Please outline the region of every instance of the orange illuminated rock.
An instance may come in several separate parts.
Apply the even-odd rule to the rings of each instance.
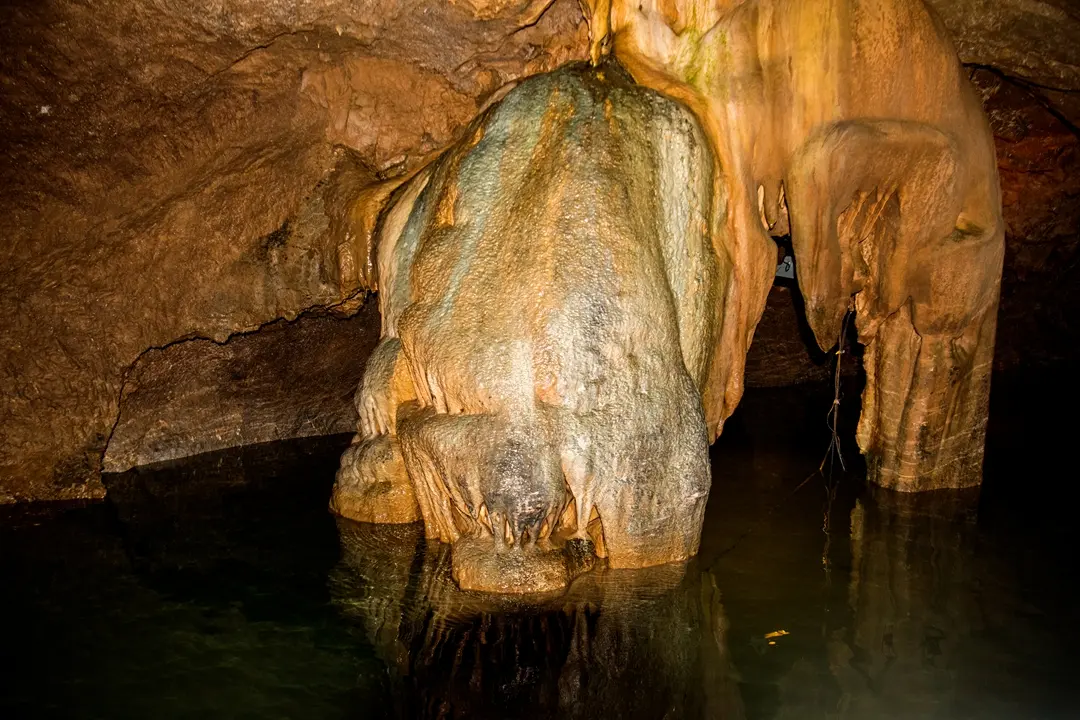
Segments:
[[[943,32],[920,1],[597,2],[590,8],[592,70],[576,65],[525,82],[470,127],[462,141],[394,191],[373,238],[383,331],[357,398],[361,432],[343,459],[334,501],[339,512],[401,477],[368,448],[398,446],[429,536],[454,545],[454,576],[465,589],[520,592],[556,589],[569,579],[555,551],[564,539],[590,540],[612,567],[643,567],[685,559],[696,552],[709,481],[706,448],[741,398],[746,355],[773,279],[776,255],[771,236],[791,234],[809,324],[823,349],[834,344],[850,311],[866,348],[867,383],[858,435],[874,483],[906,491],[979,484],[1003,249],[1003,230],[993,144],[983,112]],[[682,107],[633,84],[617,64],[600,62],[612,49],[638,81],[682,102]]]
[[[358,309],[370,279],[362,237],[367,219],[361,207],[345,218],[336,200],[407,176],[434,151],[446,147],[504,85],[584,56],[585,30],[576,0],[469,3],[246,0],[182,3],[153,0],[56,1],[45,4],[5,4],[0,10],[0,235],[0,318],[0,502],[101,497],[100,470],[238,444],[296,436],[298,409],[314,398],[278,376],[276,360],[255,357],[241,369],[267,381],[229,383],[221,360],[238,348],[213,349],[281,319],[293,320],[306,311],[348,316]],[[325,416],[337,412],[340,390],[304,433],[333,431]],[[160,446],[140,439],[146,427],[164,429]],[[181,384],[136,387],[131,381],[174,378]],[[114,428],[137,433],[111,449]],[[162,411],[138,398],[165,397]],[[144,361],[164,356],[161,374]]]
[[[593,533],[612,567],[642,567],[687,559],[696,553],[710,482],[707,433],[701,401],[729,268],[715,256],[710,239],[713,167],[708,144],[688,110],[634,83],[616,63],[595,70],[580,64],[523,82],[470,127],[463,140],[397,190],[382,218],[375,242],[383,340],[372,356],[357,396],[361,432],[343,459],[333,507],[356,520],[370,518],[365,498],[396,482],[397,471],[367,448],[373,443],[398,443],[429,537],[453,544],[453,575],[463,588],[504,592],[539,592],[562,588],[570,577],[559,547],[569,539],[593,548]]]
[[[335,513],[363,522],[399,524],[413,523],[421,518],[412,484],[406,472],[397,439],[388,435],[381,435],[362,442],[353,444],[346,452],[341,469],[337,475],[330,506]]]
[[[1004,239],[994,143],[981,106],[939,21],[917,0],[596,0],[590,4],[594,59],[612,50],[638,81],[683,102],[696,113],[712,145],[717,164],[715,202],[728,201],[728,214],[713,236],[717,254],[731,263],[733,278],[721,302],[722,322],[703,402],[711,434],[716,436],[742,396],[744,360],[772,282],[776,253],[768,235],[791,234],[809,323],[823,349],[836,343],[845,313],[854,309],[868,377],[857,439],[868,460],[871,481],[903,491],[970,486],[980,482]]]

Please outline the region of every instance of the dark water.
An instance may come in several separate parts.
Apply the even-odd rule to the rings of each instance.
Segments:
[[[1070,487],[1076,423],[1032,408],[1077,405],[1068,384],[1039,378],[998,382],[983,492],[902,498],[866,489],[851,450],[846,451],[850,472],[811,477],[828,442],[823,418],[832,398],[828,392],[782,390],[751,393],[713,451],[714,481],[700,556],[685,566],[587,574],[565,596],[524,604],[459,593],[448,578],[446,549],[424,544],[418,527],[372,527],[336,520],[324,509],[343,438],[276,444],[222,453],[109,478],[109,502],[74,509],[8,508],[0,517],[0,717],[159,718],[437,718],[1080,718],[1075,696],[1078,645],[1076,530]]]

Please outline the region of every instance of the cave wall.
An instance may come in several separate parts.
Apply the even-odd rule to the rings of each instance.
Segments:
[[[359,286],[339,283],[339,260],[319,185],[340,162],[344,145],[374,178],[404,172],[432,149],[445,144],[494,92],[518,77],[544,71],[582,54],[585,30],[575,2],[428,3],[417,0],[385,3],[246,1],[175,3],[147,0],[87,4],[60,0],[6,4],[0,10],[0,157],[0,233],[5,239],[1,261],[0,313],[5,323],[0,357],[0,501],[100,496],[104,491],[97,477],[109,432],[116,419],[123,375],[142,352],[189,337],[220,341],[310,308],[355,304]]]
[[[0,251],[0,502],[101,496],[98,477],[109,436],[140,413],[118,414],[125,377],[149,377],[143,365],[158,352],[185,353],[172,367],[178,378],[207,371],[219,388],[227,376],[220,348],[274,321],[317,309],[349,318],[362,311],[366,289],[342,217],[350,193],[383,179],[401,177],[453,139],[464,123],[517,79],[584,57],[587,34],[576,3],[401,0],[373,4],[231,0],[177,5],[159,0],[9,3],[0,8],[0,233],[5,240]],[[1064,0],[932,0],[981,91],[996,135],[1008,233],[997,356],[999,369],[1069,360],[1080,342],[1068,319],[1080,306],[1076,281],[1080,182],[1074,171],[1080,107],[1080,13]],[[790,335],[799,322],[784,288],[775,288],[748,359],[748,385],[773,385],[825,378],[821,359]],[[175,414],[176,427],[189,427],[192,451],[229,435],[226,427],[184,425]],[[269,419],[254,435],[232,428],[237,442],[292,433],[287,417],[276,434]],[[115,464],[155,459],[155,453],[118,443]],[[144,423],[154,422],[151,405],[143,404]]]
[[[104,472],[121,472],[137,466],[223,449],[283,439],[356,432],[356,415],[353,398],[367,359],[379,338],[378,302],[370,298],[357,313],[347,318],[326,314],[307,314],[293,321],[277,320],[251,333],[235,335],[221,345],[207,338],[184,341],[143,353],[126,374],[118,417],[104,456]]]
[[[1028,83],[985,69],[974,70],[973,79],[982,93],[995,136],[1007,234],[995,361],[998,371],[1066,363],[1080,358],[1080,325],[1075,319],[1080,306],[1080,177],[1078,162],[1078,131],[1072,120]]]

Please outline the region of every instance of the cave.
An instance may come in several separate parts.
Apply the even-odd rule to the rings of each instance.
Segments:
[[[3,235],[0,507],[0,613],[6,619],[0,711],[6,717],[702,717],[1068,717],[1077,627],[1071,455],[1080,353],[1080,178],[1080,7],[1066,0],[553,0],[369,2],[13,2],[0,7],[0,231]]]

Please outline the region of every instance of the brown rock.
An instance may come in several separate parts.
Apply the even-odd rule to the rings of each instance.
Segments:
[[[1070,0],[928,0],[927,4],[934,9],[950,32],[962,61],[969,64],[994,67],[1010,75],[1025,77],[1045,85],[1080,88],[1080,46],[1076,41],[1080,16],[1075,3]]]
[[[403,64],[397,59],[357,58],[341,63],[307,70],[302,81],[302,92],[316,104],[325,108],[328,115],[327,141],[352,148],[371,166],[383,170],[405,163],[408,157],[442,148],[452,140],[459,129],[473,118],[477,111],[476,98],[455,89],[449,80],[438,73]]]
[[[1006,250],[999,318],[995,365],[1000,371],[1070,361],[1080,346],[1080,328],[1074,320],[1080,309],[1080,286],[1074,274],[1080,265],[1080,146],[1075,128],[1039,95],[1038,89],[1018,83],[999,73],[978,69],[971,77],[981,93],[995,136],[1006,226]]]
[[[723,334],[716,344],[703,404],[711,433],[716,436],[742,396],[746,353],[772,284],[776,252],[768,235],[791,234],[808,320],[821,348],[836,344],[845,314],[854,309],[861,341],[867,346],[867,381],[858,436],[873,482],[906,492],[980,483],[1004,234],[992,136],[979,103],[945,33],[921,0],[819,2],[665,3],[598,0],[590,4],[593,57],[612,49],[638,81],[678,99],[695,111],[711,143],[717,163],[713,237],[718,256],[732,263],[732,292],[722,296]]]
[[[421,515],[412,483],[407,473],[397,438],[387,435],[382,435],[371,439],[354,442],[344,454],[340,470],[337,474],[330,504],[331,511],[354,521],[372,523],[407,524],[421,520]]]
[[[355,432],[356,422],[352,396],[367,357],[377,338],[376,303],[370,299],[356,315],[346,319],[327,315],[302,317],[294,321],[277,321],[252,333],[234,336],[222,345],[207,339],[186,340],[141,354],[126,376],[119,417],[103,460],[105,472],[121,472],[132,467],[232,447],[283,439]]]
[[[829,382],[833,376],[830,357],[818,349],[804,317],[804,311],[796,289],[781,285],[774,285],[770,290],[762,316],[756,328],[746,357],[745,381],[746,387],[778,387],[814,382]]]
[[[9,4],[0,9],[0,187],[0,232],[6,239],[0,259],[0,314],[6,318],[0,357],[0,501],[96,496],[103,492],[97,477],[109,432],[116,419],[123,374],[142,353],[187,337],[221,341],[305,310],[345,302],[364,286],[345,239],[331,235],[339,221],[322,185],[342,157],[331,143],[356,143],[357,165],[369,165],[367,173],[407,171],[455,133],[498,88],[526,74],[551,68],[583,53],[584,30],[576,3],[561,0],[545,10],[524,2],[491,6],[480,19],[471,8],[413,0],[375,7],[341,0],[313,3],[235,1],[179,5],[153,0],[84,4],[64,0],[47,4]]]

